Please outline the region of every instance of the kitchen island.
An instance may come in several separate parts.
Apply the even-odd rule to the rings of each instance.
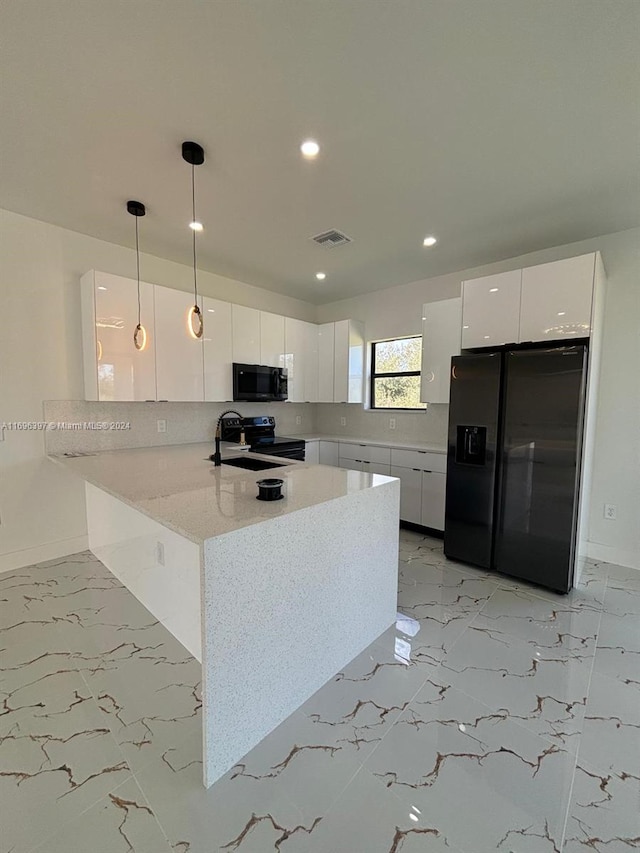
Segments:
[[[224,465],[216,469],[208,458],[212,448],[208,443],[52,457],[86,481],[89,548],[201,663],[203,679],[203,751],[204,785],[209,786],[394,622],[396,609],[398,558],[399,480],[380,475],[274,459],[281,467],[259,472]],[[266,477],[283,478],[284,499],[271,502],[258,501],[256,481]],[[223,457],[238,456],[238,447],[224,450]]]

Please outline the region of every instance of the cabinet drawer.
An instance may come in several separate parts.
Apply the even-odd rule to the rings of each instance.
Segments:
[[[446,454],[436,453],[425,451],[397,449],[391,448],[391,464],[392,466],[446,473]]]
[[[361,458],[373,464],[380,465],[391,465],[391,452],[390,448],[377,446],[370,446],[366,448],[367,454]]]
[[[356,460],[340,457],[338,461],[338,467],[347,469],[352,470],[363,471],[363,464],[360,460]]]
[[[388,463],[371,461],[362,461],[362,471],[370,473],[376,473],[390,476],[390,464]]]
[[[339,457],[342,459],[361,460],[366,457],[367,446],[363,444],[353,444],[341,442],[339,444]]]
[[[349,444],[342,441],[339,445],[339,454],[341,458],[350,459],[385,465],[391,465],[391,452],[389,448],[385,447],[367,445],[362,443],[358,444]]]

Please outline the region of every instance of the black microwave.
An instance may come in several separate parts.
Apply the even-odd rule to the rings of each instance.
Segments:
[[[282,368],[260,365],[233,363],[233,401],[259,401],[263,402],[288,400],[288,381],[286,369]]]

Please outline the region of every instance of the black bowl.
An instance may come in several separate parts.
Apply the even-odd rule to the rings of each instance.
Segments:
[[[283,480],[276,478],[268,478],[257,481],[259,492],[256,499],[270,501],[282,499],[284,496],[282,493]]]

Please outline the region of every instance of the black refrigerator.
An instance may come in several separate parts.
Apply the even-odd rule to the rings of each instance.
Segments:
[[[450,397],[444,551],[449,558],[516,577],[565,593],[573,586],[587,362],[587,343],[569,346],[505,349],[460,355],[453,358]]]

